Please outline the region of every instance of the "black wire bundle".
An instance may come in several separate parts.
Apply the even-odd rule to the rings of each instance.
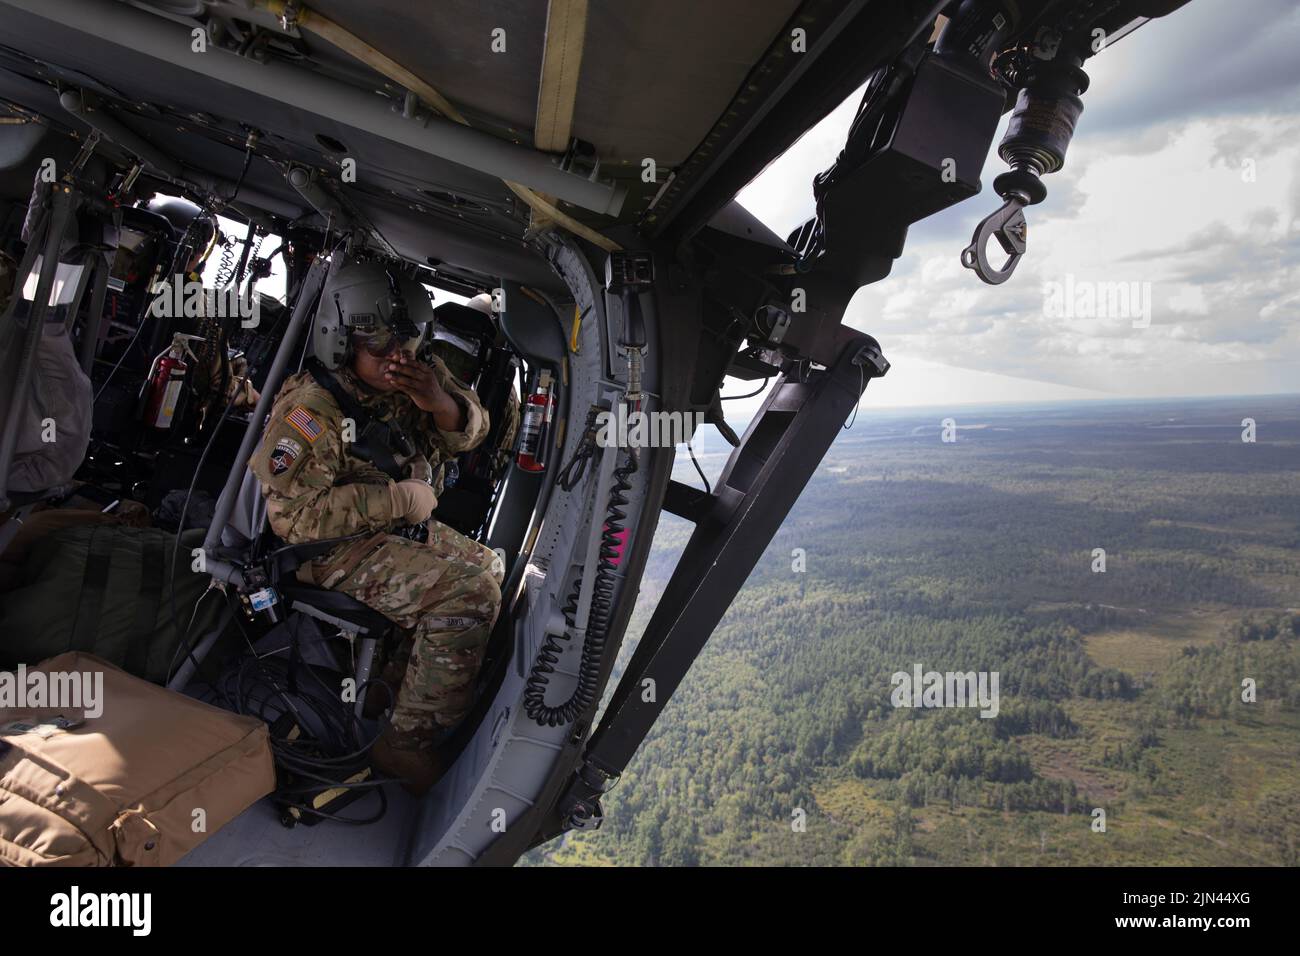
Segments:
[[[704,485],[706,495],[712,494],[711,485],[707,478],[694,453],[691,441],[686,443],[690,458],[696,470]]]
[[[235,712],[256,717],[271,726],[270,744],[278,773],[278,786],[271,796],[279,806],[337,822],[361,825],[377,822],[387,811],[387,800],[382,788],[384,780],[369,779],[346,782],[369,767],[369,752],[379,734],[363,739],[366,731],[351,704],[343,700],[339,687],[327,684],[316,667],[290,658],[259,656],[250,648],[249,653],[225,671],[215,688],[219,697]],[[377,813],[365,818],[344,817],[312,806],[309,799],[325,790],[366,790],[378,792],[381,801]],[[376,677],[357,688],[358,700],[367,689],[384,690],[393,701],[393,689]]]
[[[560,640],[569,640],[568,635],[548,635],[540,651],[525,686],[524,703],[526,714],[541,726],[557,726],[573,722],[589,708],[598,695],[600,674],[614,601],[615,575],[621,559],[623,523],[628,514],[622,508],[629,502],[625,494],[632,487],[628,479],[638,469],[635,457],[629,454],[623,468],[616,469],[600,544],[592,597],[576,687],[568,700],[559,706],[547,705],[545,699],[550,674],[554,673],[563,649]],[[580,572],[562,610],[568,628],[573,629],[583,580]]]
[[[595,456],[598,417],[601,412],[609,410],[599,405],[593,405],[589,410],[582,437],[570,461],[562,467],[557,476],[557,482],[564,491],[572,491],[581,480],[590,461]]]
[[[876,146],[882,122],[886,119],[886,109],[896,98],[911,75],[912,69],[903,60],[877,68],[868,79],[858,110],[852,123],[844,146],[831,166],[813,178],[813,189],[817,213],[813,235],[804,250],[803,260],[807,262],[819,257],[825,244],[823,202],[832,185],[840,178],[860,166]]]

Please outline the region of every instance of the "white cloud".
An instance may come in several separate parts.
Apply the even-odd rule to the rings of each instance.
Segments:
[[[1226,54],[1214,63],[1224,95],[1206,93],[1204,52],[1214,20],[1200,15],[1153,22],[1094,61],[1094,86],[1064,170],[1047,178],[1048,200],[1028,210],[1029,250],[1010,282],[994,288],[983,284],[957,260],[977,221],[1000,203],[991,190],[916,227],[890,278],[859,290],[846,310],[846,323],[875,335],[896,367],[885,383],[874,383],[867,393],[922,397],[925,390],[893,384],[910,376],[934,390],[946,379],[971,390],[970,401],[1010,400],[981,397],[990,392],[1040,400],[1042,384],[1100,394],[1147,396],[1295,391],[1300,375],[1300,74],[1271,72],[1266,82],[1230,72],[1251,69],[1250,58]],[[856,106],[856,95],[810,132],[741,194],[742,202],[782,236],[812,213],[811,178],[835,159]],[[1128,314],[1061,314],[1045,306],[1045,285],[1068,279],[1076,284],[1134,283],[1151,308],[1148,328]],[[1200,93],[1179,99],[1170,91],[1190,72]],[[1126,84],[1129,73],[1161,85],[1156,93]],[[982,176],[987,185],[1003,166],[993,151]],[[930,365],[896,358],[911,355],[946,369],[941,376],[922,374]],[[1300,17],[1288,16],[1273,28],[1296,35]],[[1164,114],[1143,112],[1141,97],[1150,95]],[[958,368],[994,375],[987,381],[952,372]],[[1274,39],[1259,39],[1254,48],[1273,50]],[[1158,78],[1148,67],[1161,62]]]

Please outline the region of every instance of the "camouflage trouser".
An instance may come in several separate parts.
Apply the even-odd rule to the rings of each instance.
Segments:
[[[503,570],[498,556],[485,546],[437,522],[430,522],[429,542],[420,543],[392,535],[378,535],[369,542],[374,546],[340,580],[329,574],[320,583],[351,596],[383,614],[401,628],[410,629],[409,658],[391,720],[398,731],[424,733],[458,724],[472,704],[473,688],[500,605]]]

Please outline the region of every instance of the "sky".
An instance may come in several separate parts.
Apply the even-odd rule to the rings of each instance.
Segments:
[[[1006,118],[983,169],[981,194],[911,227],[905,252],[884,281],[860,289],[847,307],[845,323],[876,336],[893,367],[885,378],[869,384],[862,407],[1300,392],[1300,4],[1292,0],[1194,0],[1170,16],[1152,21],[1091,59],[1084,112],[1062,170],[1045,178],[1049,198],[1028,210],[1028,251],[1011,280],[988,287],[958,261],[978,222],[1002,204],[990,184],[1007,167],[996,155]],[[856,95],[811,130],[740,193],[739,201],[782,237],[814,213],[810,181],[837,155],[857,105]],[[728,416],[744,420],[761,399],[732,403]],[[1130,303],[1103,298],[1113,283],[1125,283]],[[724,394],[742,393],[745,384],[730,382]]]

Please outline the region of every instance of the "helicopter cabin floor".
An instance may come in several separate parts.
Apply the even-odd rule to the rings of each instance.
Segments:
[[[325,820],[310,826],[300,823],[288,828],[281,821],[282,813],[269,796],[259,800],[175,863],[179,866],[231,867],[236,866],[337,866],[384,867],[408,865],[407,854],[420,818],[421,801],[407,793],[396,781],[382,786],[388,809],[375,823],[359,824]],[[373,815],[379,805],[379,796],[367,794],[338,811],[339,816],[363,819]],[[183,692],[197,696],[197,689],[192,685]],[[367,732],[378,728],[366,722]]]
[[[419,814],[420,803],[394,782],[383,787],[389,807],[382,819],[370,824],[358,825],[326,820],[312,826],[300,824],[287,828],[280,822],[281,814],[269,798],[261,799],[177,862],[176,866],[402,866],[407,864],[406,855]],[[366,796],[343,810],[341,814],[362,817],[370,815],[378,804],[378,797]]]

